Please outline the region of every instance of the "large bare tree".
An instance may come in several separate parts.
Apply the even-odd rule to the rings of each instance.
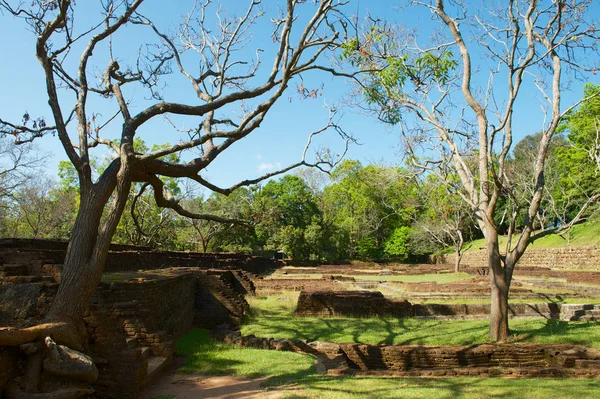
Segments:
[[[346,43],[344,56],[351,62],[376,71],[363,81],[362,91],[367,97],[367,108],[376,112],[383,121],[401,124],[410,162],[444,178],[456,174],[459,178],[455,185],[463,200],[469,205],[486,240],[491,280],[491,297],[490,334],[493,339],[502,341],[508,338],[508,297],[514,269],[529,244],[536,238],[535,225],[544,190],[544,169],[549,145],[562,117],[577,104],[562,105],[563,92],[573,78],[587,78],[598,70],[599,28],[597,4],[590,0],[560,1],[533,0],[525,2],[511,0],[499,3],[482,2],[480,8],[462,1],[431,0],[411,2],[412,6],[430,11],[433,20],[438,22],[442,30],[433,32],[425,48],[421,47],[426,39],[419,35],[372,19],[365,33]],[[532,190],[527,198],[516,192],[507,172],[507,164],[519,127],[514,123],[521,107],[538,100],[541,111],[537,116],[528,106],[526,118],[540,121],[536,130],[542,132],[532,165]],[[505,215],[509,225],[507,246],[501,249],[499,242],[499,221],[496,213],[500,202],[509,202],[511,212]],[[523,210],[526,214],[525,221],[518,227],[516,217]]]
[[[17,143],[24,143],[54,133],[77,172],[80,190],[80,204],[65,259],[62,279],[55,300],[43,324],[20,330],[0,329],[0,345],[16,345],[38,339],[51,332],[57,341],[79,350],[86,341],[81,319],[101,278],[111,239],[123,212],[133,183],[139,182],[152,187],[156,203],[191,218],[233,223],[241,221],[188,211],[166,188],[161,177],[188,179],[216,192],[227,194],[239,187],[253,184],[301,165],[326,167],[331,158],[310,157],[306,147],[299,161],[282,169],[226,187],[221,187],[203,177],[203,171],[231,147],[257,130],[269,112],[296,78],[311,71],[336,73],[326,64],[320,64],[323,54],[333,46],[338,36],[335,29],[342,2],[335,0],[305,1],[287,0],[269,21],[258,0],[246,1],[247,7],[239,16],[227,15],[224,8],[209,1],[194,2],[173,35],[166,32],[144,15],[145,0],[101,1],[102,11],[96,24],[82,29],[79,22],[89,3],[64,0],[36,0],[15,5],[3,0],[0,5],[6,14],[21,18],[36,35],[35,54],[44,74],[50,116],[33,117],[18,123],[3,118],[0,122],[0,131],[17,137]],[[134,138],[154,120],[168,117],[173,126],[181,126],[181,118],[187,117],[192,129],[164,131],[162,137],[171,134],[170,145],[145,153],[136,152]],[[176,75],[186,81],[196,97],[186,102],[170,101],[171,92],[160,91],[167,75]],[[118,155],[99,176],[95,176],[90,165],[92,148],[108,146]],[[253,31],[257,24],[271,24],[273,28],[270,42],[254,43]],[[310,138],[331,128],[344,136],[342,130],[329,119],[324,128],[306,135]],[[123,65],[138,50],[131,40],[142,37],[138,58],[129,65]],[[145,90],[147,101],[133,100],[134,90]],[[168,162],[164,157],[179,152],[182,162]],[[103,102],[108,103],[102,110],[103,119],[96,107]],[[116,138],[104,133],[118,129]],[[230,164],[231,168],[248,168],[243,165]],[[112,117],[106,112],[113,106]]]

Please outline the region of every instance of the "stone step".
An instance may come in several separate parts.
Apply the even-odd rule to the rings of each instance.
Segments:
[[[8,276],[4,278],[5,281],[11,283],[16,284],[39,283],[54,283],[55,279],[51,276],[36,276],[20,275],[18,276]]]
[[[592,309],[590,310],[586,310],[581,314],[585,315],[598,316],[600,316],[600,309]]]
[[[594,369],[598,370],[600,367],[600,361],[598,360],[586,359],[576,359],[574,363],[574,367],[577,368],[590,369]]]
[[[586,322],[595,321],[599,321],[600,319],[600,317],[589,315],[584,315],[577,318],[575,318],[571,321],[588,321]]]
[[[141,354],[143,358],[147,360],[152,355],[152,351],[151,347],[150,347],[144,346],[146,347],[140,347],[139,349]]]
[[[24,276],[28,275],[28,269],[26,265],[20,264],[9,264],[1,266],[0,267],[0,274],[2,274],[5,276]]]
[[[167,357],[163,356],[150,356],[148,359],[147,377],[146,375],[145,385],[147,385],[154,381],[164,372],[170,367],[173,362],[173,357],[171,356]]]
[[[138,343],[136,338],[126,338],[126,344],[128,349],[134,349],[136,348]]]

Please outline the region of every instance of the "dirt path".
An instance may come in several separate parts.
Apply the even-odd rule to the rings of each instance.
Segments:
[[[239,377],[227,376],[212,376],[184,375],[171,373],[161,377],[160,380],[150,386],[144,393],[142,399],[153,399],[157,398],[166,399],[194,399],[199,398],[232,399],[252,398],[257,399],[278,399],[283,397],[282,392],[272,391],[268,391],[260,385],[267,379],[265,378],[252,380]]]

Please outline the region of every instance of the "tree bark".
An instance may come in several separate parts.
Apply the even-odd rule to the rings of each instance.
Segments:
[[[95,185],[80,183],[80,187],[89,187],[89,192],[81,191],[80,196],[80,205],[65,258],[61,280],[58,291],[51,308],[45,319],[46,322],[66,322],[73,331],[71,335],[80,337],[78,345],[73,346],[73,342],[64,342],[55,338],[58,343],[79,351],[87,348],[87,339],[83,321],[83,317],[101,279],[113,234],[124,210],[131,187],[131,170],[125,155],[121,154],[120,162],[115,161],[108,167]],[[112,204],[107,206],[110,199]]]
[[[509,335],[508,318],[508,301],[510,282],[506,280],[505,269],[502,265],[502,262],[497,245],[491,248],[488,244],[488,252],[490,267],[491,291],[490,333],[490,337],[497,342],[503,342],[507,340]]]
[[[505,263],[505,261],[501,255],[499,249],[498,235],[496,227],[490,223],[488,219],[484,229],[487,247],[488,260],[488,264],[490,272],[491,288],[490,330],[490,338],[497,342],[503,342],[507,340],[510,332],[508,325],[508,300],[510,284],[512,273],[507,272],[510,270]]]
[[[456,252],[455,261],[455,265],[454,269],[455,273],[459,273],[460,269],[460,265],[462,258],[464,254],[459,250]]]
[[[456,232],[458,239],[456,242],[456,246],[455,248],[456,252],[455,263],[455,273],[459,273],[460,265],[461,261],[464,254],[462,250],[464,243],[464,238],[461,230],[457,228]]]
[[[81,199],[81,204],[78,212],[65,258],[60,286],[50,311],[46,318],[48,320],[64,320],[77,323],[80,321],[99,282],[103,271],[104,264],[92,263],[92,254],[96,243],[101,216],[105,204],[96,203],[93,195],[82,194]]]
[[[497,342],[502,342],[506,341],[509,335],[508,320],[508,299],[509,287],[505,282],[503,277],[497,276],[492,276],[491,301],[490,328],[490,337]]]

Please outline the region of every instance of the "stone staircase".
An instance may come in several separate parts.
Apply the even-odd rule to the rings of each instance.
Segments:
[[[242,295],[238,294],[238,292],[224,274],[213,275],[217,280],[209,279],[208,282],[208,286],[215,298],[229,310],[234,319],[241,319],[249,308],[248,304],[245,300]]]
[[[60,273],[56,274],[49,271],[53,270],[59,270],[58,266],[62,267],[62,265],[43,265],[37,270],[31,270],[25,263],[18,263],[8,264],[4,263],[0,265],[0,283],[17,284],[44,283],[56,283],[60,282]]]
[[[562,304],[561,307],[561,312],[560,319],[564,321],[600,321],[600,305],[590,304]]]
[[[259,277],[253,274],[253,273],[241,270],[232,271],[236,278],[238,284],[243,288],[243,292],[247,295],[254,296],[256,289],[253,280]]]

